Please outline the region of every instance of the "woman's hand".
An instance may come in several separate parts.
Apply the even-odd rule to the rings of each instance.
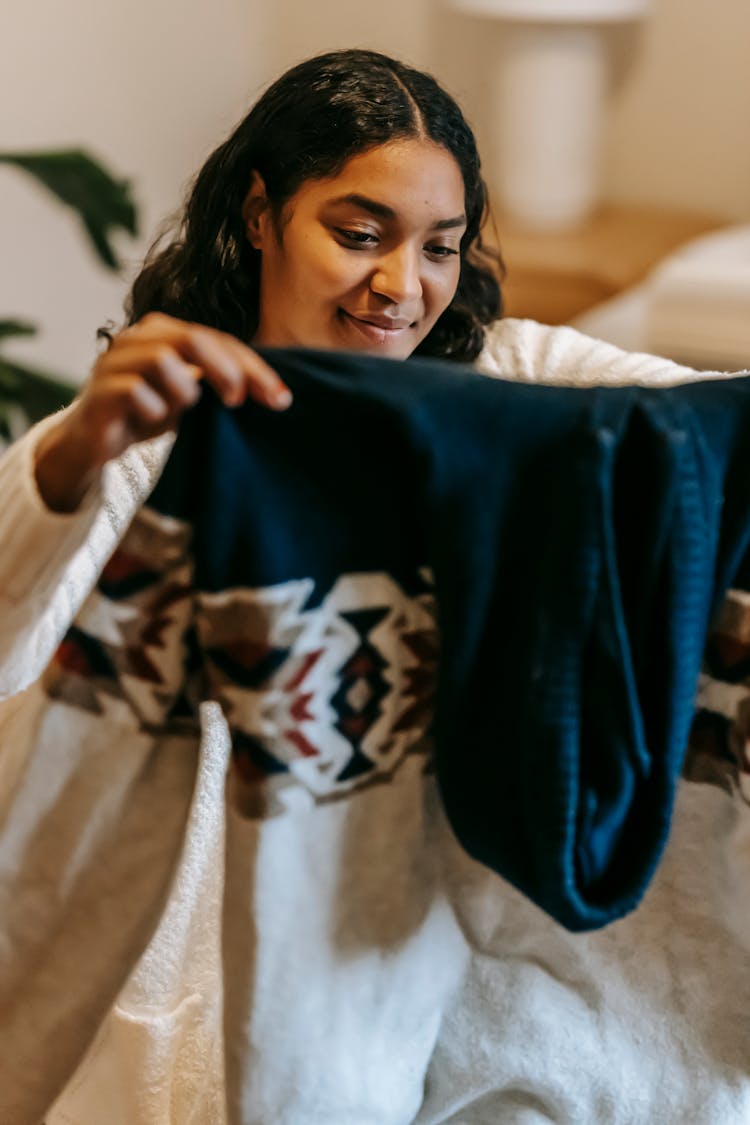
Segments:
[[[74,512],[106,461],[120,456],[132,443],[151,438],[176,427],[183,412],[199,398],[199,380],[206,379],[229,407],[240,405],[248,396],[273,409],[285,409],[291,402],[291,394],[272,369],[251,349],[227,333],[158,313],[147,314],[142,320],[115,336],[109,349],[96,361],[91,377],[59,424],[51,428],[40,441],[36,453],[36,478],[40,494],[52,511]]]

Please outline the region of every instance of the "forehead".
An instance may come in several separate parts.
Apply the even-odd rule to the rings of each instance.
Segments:
[[[363,195],[376,200],[401,215],[420,212],[427,219],[441,220],[461,215],[464,209],[464,183],[458,163],[447,149],[430,141],[408,138],[372,148],[351,158],[335,176],[320,180],[309,181],[300,188],[298,196],[305,194],[312,206],[332,205],[346,195]]]

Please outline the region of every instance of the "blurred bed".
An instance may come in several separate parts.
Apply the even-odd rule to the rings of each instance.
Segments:
[[[662,261],[643,282],[579,315],[573,322],[581,331],[629,350],[654,353],[698,369],[722,371],[750,369],[750,224],[726,228],[690,241]]]

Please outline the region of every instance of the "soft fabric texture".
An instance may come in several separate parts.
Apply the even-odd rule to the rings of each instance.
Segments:
[[[2,937],[0,987],[4,998],[13,979],[30,980],[28,1021],[21,1003],[2,1081],[3,1113],[15,1122],[36,1122],[96,1032],[101,1016],[142,949],[146,948],[74,1078],[47,1118],[51,1125],[108,1121],[132,1124],[224,1120],[219,1012],[221,1004],[220,933],[223,943],[230,1121],[392,1123],[568,1121],[572,1123],[741,1122],[748,1117],[748,1002],[746,895],[748,811],[734,788],[683,782],[665,858],[639,910],[597,934],[571,936],[457,846],[421,755],[410,755],[389,786],[371,786],[351,801],[301,805],[292,815],[252,820],[221,800],[228,753],[227,728],[214,704],[204,708],[200,749],[188,737],[155,769],[154,747],[143,742],[123,756],[105,747],[104,768],[91,773],[91,750],[83,746],[58,762],[54,737],[41,750],[30,734],[46,704],[35,683],[156,477],[170,441],[135,449],[105,472],[101,492],[75,517],[51,517],[34,493],[30,464],[34,433],[0,461],[0,483],[9,502],[2,512],[0,572],[2,722],[2,792],[29,793],[13,806],[15,851],[9,863],[2,838],[2,894],[46,884],[55,894],[29,895],[26,930]],[[482,363],[490,370],[527,381],[677,383],[697,376],[651,357],[629,356],[567,330],[509,321],[498,325]],[[36,1003],[80,1008],[79,992],[68,987],[76,965],[39,962],[34,940],[40,924],[73,935],[77,965],[105,966],[68,1042],[52,1035],[32,1042]],[[119,814],[141,785],[153,800],[137,803],[126,833]],[[101,817],[77,819],[71,793],[96,802]],[[122,903],[132,905],[124,958],[107,956],[121,941]],[[168,845],[182,817],[186,843],[176,856]],[[265,1065],[250,1088],[247,1067],[261,1050]],[[177,820],[156,815],[167,794]],[[124,863],[140,836],[134,871]],[[226,833],[226,871],[221,862],[222,832]],[[61,825],[69,842],[58,855]],[[31,571],[26,553],[41,561]]]
[[[404,364],[336,353],[269,352],[264,355],[294,392],[295,407],[278,416],[253,405],[231,412],[208,392],[184,422],[156,490],[100,579],[98,617],[139,618],[120,642],[116,625],[71,628],[58,655],[55,695],[95,712],[103,692],[134,705],[144,728],[180,729],[203,697],[221,701],[232,733],[243,803],[288,809],[285,790],[299,783],[323,801],[391,776],[405,757],[434,731],[437,777],[449,819],[465,847],[571,929],[597,928],[630,911],[640,899],[664,847],[689,728],[710,611],[733,581],[750,536],[750,384],[744,379],[670,389],[529,387],[422,360]]]

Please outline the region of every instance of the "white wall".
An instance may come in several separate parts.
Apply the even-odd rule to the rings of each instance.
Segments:
[[[0,68],[0,150],[83,146],[100,156],[119,177],[132,180],[140,207],[142,234],[137,241],[121,241],[131,274],[164,215],[176,207],[188,178],[252,100],[262,79],[267,37],[262,0],[213,0],[210,5],[197,0],[131,0],[127,4],[101,0],[37,0],[32,4],[15,4],[3,12],[3,64]],[[17,171],[0,165],[0,316],[15,315],[39,321],[45,330],[42,337],[7,349],[20,359],[30,359],[79,380],[85,377],[93,358],[95,329],[109,318],[119,319],[127,282],[98,267],[70,212],[58,206]]]
[[[270,29],[269,52],[275,60],[279,72],[293,63],[318,52],[345,47],[363,47],[395,55],[418,66],[429,67],[432,61],[431,29],[434,18],[434,8],[430,0],[382,0],[368,4],[341,0],[273,0],[274,19]]]
[[[652,0],[652,13],[630,69],[613,105],[605,186],[613,198],[684,206],[744,221],[750,218],[750,0]]]
[[[696,210],[735,220],[750,220],[750,0],[651,0],[649,19],[638,29],[624,29],[609,34],[616,66],[604,155],[603,190],[606,198]],[[501,30],[498,24],[451,10],[449,0],[382,0],[378,5],[357,5],[345,0],[277,0],[272,52],[280,68],[301,57],[329,46],[366,45],[395,54],[432,69],[462,103],[478,135],[488,170],[491,166],[492,120],[489,77]]]
[[[605,197],[632,203],[648,203],[699,211],[729,219],[750,221],[750,12],[750,0],[652,0],[648,20],[640,26],[610,31],[614,79],[609,108],[602,185]],[[492,116],[489,81],[493,58],[502,32],[500,24],[444,9],[439,16],[431,9],[434,68],[461,98],[474,124],[487,165],[492,165]]]

